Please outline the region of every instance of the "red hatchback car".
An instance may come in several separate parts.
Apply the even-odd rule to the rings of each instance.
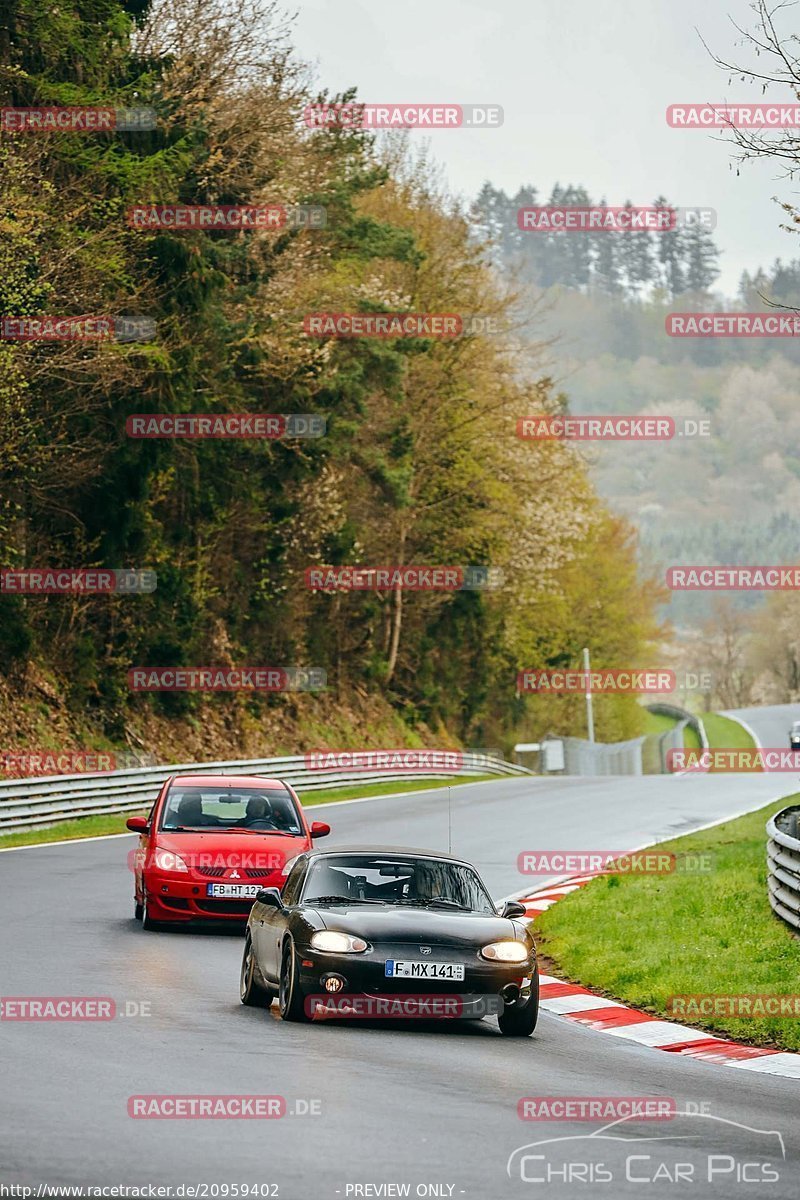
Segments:
[[[162,923],[223,920],[245,923],[258,890],[265,887],[283,887],[285,863],[312,847],[312,840],[329,834],[330,826],[322,822],[308,822],[294,789],[279,779],[246,776],[194,775],[170,777],[165,783],[148,818],[134,817],[127,820],[127,829],[140,834],[140,845],[133,856],[135,880],[135,914],[146,929],[158,928]]]

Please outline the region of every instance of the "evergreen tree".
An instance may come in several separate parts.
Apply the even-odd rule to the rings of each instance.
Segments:
[[[592,287],[606,296],[620,296],[623,292],[618,259],[618,240],[612,232],[601,232],[591,236],[593,249],[591,277]],[[605,198],[599,202],[601,207],[607,207]]]
[[[682,264],[684,252],[682,240],[683,231],[677,224],[675,228],[656,235],[656,255],[658,263],[657,276],[658,283],[671,300],[685,291],[686,282]],[[659,196],[653,203],[658,208],[669,208],[669,203],[664,196]]]
[[[682,232],[681,244],[683,255],[683,267],[686,289],[690,293],[700,297],[707,295],[720,273],[717,263],[720,252],[714,243],[712,233],[697,223],[691,223]]]
[[[624,231],[608,234],[618,239],[617,253],[627,292],[634,298],[638,298],[641,290],[654,283],[656,276],[652,242],[652,238],[663,236],[659,234],[652,234],[646,230],[635,230],[630,232]],[[628,199],[623,207],[632,208],[631,203]]]

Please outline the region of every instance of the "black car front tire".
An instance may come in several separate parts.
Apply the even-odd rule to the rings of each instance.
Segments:
[[[256,977],[256,971],[255,956],[249,931],[246,933],[240,977],[240,1000],[243,1005],[251,1007],[269,1008],[274,997],[272,992],[263,986]]]
[[[503,1012],[498,1018],[498,1022],[501,1033],[505,1036],[518,1037],[526,1037],[532,1034],[537,1024],[539,1003],[539,978],[537,969],[532,980],[530,999],[522,1006],[514,1005],[506,1007]]]
[[[291,939],[287,939],[283,948],[281,963],[279,994],[279,1007],[282,1020],[304,1023],[309,1022],[310,1018],[306,1012],[304,1002],[305,998],[302,992],[299,979],[299,967],[295,947]]]

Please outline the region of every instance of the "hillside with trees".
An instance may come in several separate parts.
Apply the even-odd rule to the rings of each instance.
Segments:
[[[134,567],[155,570],[159,586],[149,596],[0,596],[0,716],[4,744],[52,738],[153,749],[171,755],[302,749],[329,741],[505,744],[531,720],[567,730],[574,705],[516,696],[518,668],[577,665],[580,648],[591,640],[596,665],[646,662],[659,629],[654,614],[659,589],[638,574],[633,530],[598,498],[580,455],[562,444],[523,445],[513,434],[517,417],[557,403],[543,364],[544,321],[531,309],[525,339],[470,334],[459,338],[323,339],[306,336],[302,316],[313,311],[488,313],[509,323],[524,299],[496,270],[469,214],[438,186],[436,173],[399,138],[350,129],[310,128],[302,117],[307,104],[324,101],[291,49],[290,28],[273,5],[150,5],[142,0],[79,0],[55,11],[41,0],[12,0],[0,50],[0,97],[4,106],[69,105],[149,106],[156,112],[156,129],[104,134],[5,132],[0,140],[0,313],[16,316],[102,314],[147,317],[156,323],[152,341],[0,341],[0,567]],[[126,672],[133,665],[301,665],[325,669],[329,688],[318,695],[130,695]],[[503,571],[502,587],[447,593],[319,593],[303,586],[308,565],[483,563]],[[312,440],[131,440],[125,432],[131,413],[313,413],[327,418],[327,436]],[[130,228],[124,214],[134,204],[324,205],[326,226],[237,232]],[[639,712],[630,697],[608,702],[598,716],[598,736],[611,740],[637,731]]]
[[[709,421],[709,435],[663,442],[580,443],[580,452],[601,495],[638,528],[643,566],[663,580],[666,566],[681,564],[788,563],[797,561],[800,527],[800,342],[791,338],[671,338],[664,331],[668,312],[796,310],[800,305],[800,259],[744,273],[735,299],[715,292],[719,254],[712,233],[699,226],[664,232],[561,234],[518,230],[516,216],[519,206],[603,203],[580,186],[556,187],[547,198],[524,186],[512,197],[486,183],[472,209],[477,235],[491,239],[493,262],[518,282],[524,305],[536,305],[541,317],[536,334],[548,340],[549,366],[564,406],[575,414],[650,414]],[[662,611],[684,633],[704,627],[715,607],[709,594],[699,592],[675,594]],[[759,593],[730,593],[729,601],[736,610],[756,610],[764,601]],[[668,205],[663,196],[652,203]]]

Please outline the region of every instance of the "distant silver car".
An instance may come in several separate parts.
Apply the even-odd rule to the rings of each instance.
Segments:
[[[789,739],[790,749],[795,750],[800,750],[800,720],[793,723],[789,732]]]

